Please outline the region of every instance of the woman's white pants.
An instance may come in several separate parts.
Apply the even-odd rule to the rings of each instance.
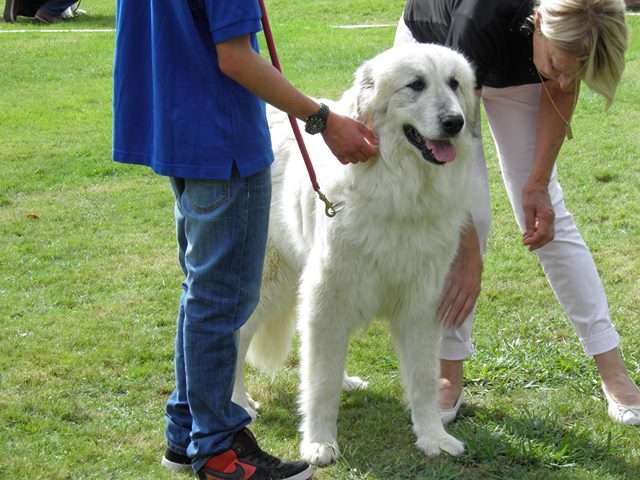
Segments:
[[[619,336],[611,322],[607,301],[603,286],[590,252],[579,233],[572,217],[565,204],[555,167],[549,185],[549,192],[555,215],[555,239],[535,252],[549,282],[559,302],[571,321],[587,354],[596,355],[616,348],[620,340]],[[522,207],[522,190],[529,177],[533,163],[541,84],[532,84],[498,89],[483,87],[481,98],[496,148],[503,179],[516,220],[521,230],[525,229],[524,215]],[[475,164],[481,201],[474,202],[473,216],[483,255],[487,244],[491,217],[487,169],[482,146],[481,124],[478,120],[475,154]],[[441,346],[441,358],[448,360],[463,360],[473,353],[471,334],[474,314],[472,313],[460,328],[444,330]],[[395,41],[396,45],[415,41],[401,17]]]

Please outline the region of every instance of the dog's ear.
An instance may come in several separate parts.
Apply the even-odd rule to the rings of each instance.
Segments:
[[[475,72],[470,62],[461,55],[462,59],[459,69],[459,74],[465,87],[463,91],[468,128],[469,128],[471,132],[476,132],[476,124],[479,120],[479,113],[480,104],[479,97],[475,93]]]
[[[355,77],[355,81],[353,87],[355,100],[352,113],[354,117],[363,122],[369,115],[372,109],[375,96],[374,66],[372,61],[368,61],[361,66],[356,72]]]

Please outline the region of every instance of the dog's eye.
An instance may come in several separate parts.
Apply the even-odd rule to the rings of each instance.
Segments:
[[[406,86],[410,88],[413,90],[418,92],[424,90],[424,89],[426,85],[423,79],[422,78],[418,78],[418,79],[411,83]]]
[[[452,90],[457,90],[459,86],[459,82],[454,78],[451,78],[449,82],[449,85]]]

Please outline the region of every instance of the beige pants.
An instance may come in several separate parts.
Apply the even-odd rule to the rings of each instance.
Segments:
[[[555,167],[549,185],[549,191],[555,214],[555,239],[535,252],[550,284],[557,298],[573,325],[587,354],[595,355],[609,351],[618,346],[620,338],[611,322],[607,301],[603,286],[589,250],[579,233],[570,212],[566,208]],[[540,83],[499,89],[483,87],[481,97],[498,155],[503,178],[518,225],[524,231],[524,217],[521,194],[532,168],[536,136],[539,99],[541,88]],[[483,255],[487,244],[491,215],[486,163],[482,146],[481,122],[477,122],[477,144],[475,150],[476,172],[481,190],[481,201],[475,202],[473,216]],[[441,359],[462,360],[474,353],[471,338],[473,312],[457,330],[445,330],[441,344]],[[401,17],[396,34],[395,45],[416,41]]]

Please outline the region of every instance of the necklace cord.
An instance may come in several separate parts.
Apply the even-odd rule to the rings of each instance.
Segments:
[[[539,71],[536,68],[536,71],[541,81],[544,90],[548,98],[561,120],[565,123],[565,132],[568,140],[571,140],[573,138],[573,134],[571,126],[572,117],[575,110],[577,104],[578,94],[578,83],[576,82],[574,90],[574,99],[572,108],[568,121],[564,116],[553,99],[546,85],[545,81],[542,77]]]
[[[579,93],[578,88],[579,84],[579,80],[574,80],[574,97],[572,109],[569,115],[568,121],[561,112],[550,93],[546,85],[546,83],[539,70],[535,67],[536,72],[542,84],[542,86],[549,100],[560,118],[565,124],[565,133],[568,140],[570,140],[573,138],[573,134],[571,126],[572,117],[576,107]],[[535,32],[542,36],[542,34],[538,28],[536,28]]]

